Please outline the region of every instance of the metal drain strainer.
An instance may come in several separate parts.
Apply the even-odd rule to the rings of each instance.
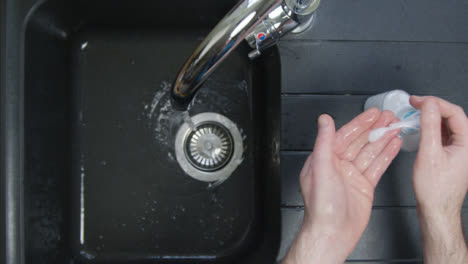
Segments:
[[[208,122],[203,124],[196,126],[196,130],[190,133],[185,143],[186,148],[185,151],[191,164],[200,170],[207,171],[216,171],[223,167],[230,159],[233,152],[233,141],[231,136],[227,129],[220,124],[212,122]]]
[[[236,125],[225,116],[215,113],[201,113],[191,118],[192,124],[184,123],[179,129],[176,136],[175,145],[176,158],[182,169],[191,177],[198,180],[208,182],[221,181],[227,179],[242,161],[243,157],[243,142],[242,137]]]

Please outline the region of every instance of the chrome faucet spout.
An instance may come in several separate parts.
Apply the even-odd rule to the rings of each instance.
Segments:
[[[245,39],[254,50],[248,54],[249,58],[253,59],[259,56],[262,50],[273,45],[283,36],[299,26],[304,16],[297,14],[290,9],[284,0],[243,0],[238,3],[216,26],[202,42],[182,67],[174,83],[172,91],[172,97],[176,107],[184,109],[189,104],[196,92],[207,78],[232,51]],[[311,0],[316,3],[321,0]]]

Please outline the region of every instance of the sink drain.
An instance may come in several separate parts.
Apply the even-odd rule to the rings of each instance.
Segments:
[[[215,113],[201,113],[191,118],[192,124],[184,123],[180,128],[176,136],[175,147],[176,157],[179,164],[186,173],[193,178],[201,181],[208,182],[221,181],[227,179],[242,161],[243,151],[243,141],[240,133],[236,125],[225,116]]]
[[[215,171],[220,169],[225,166],[230,159],[233,151],[233,139],[225,127],[217,123],[209,122],[197,126],[195,131],[192,131],[189,135],[185,143],[187,156],[192,165],[202,171]]]

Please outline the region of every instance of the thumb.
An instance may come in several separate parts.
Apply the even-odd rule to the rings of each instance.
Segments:
[[[441,133],[442,123],[442,119],[439,107],[437,102],[431,98],[424,100],[420,108],[421,110],[421,132],[420,149],[422,153],[436,153],[442,149],[442,137]]]
[[[326,114],[324,114],[319,117],[318,122],[318,134],[315,142],[314,151],[314,157],[319,163],[324,162],[330,162],[333,155],[335,138],[335,126],[333,118]]]

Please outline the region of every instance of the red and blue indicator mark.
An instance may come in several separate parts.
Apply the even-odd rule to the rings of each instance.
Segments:
[[[263,41],[266,37],[266,34],[262,32],[261,32],[257,34],[257,40]]]

